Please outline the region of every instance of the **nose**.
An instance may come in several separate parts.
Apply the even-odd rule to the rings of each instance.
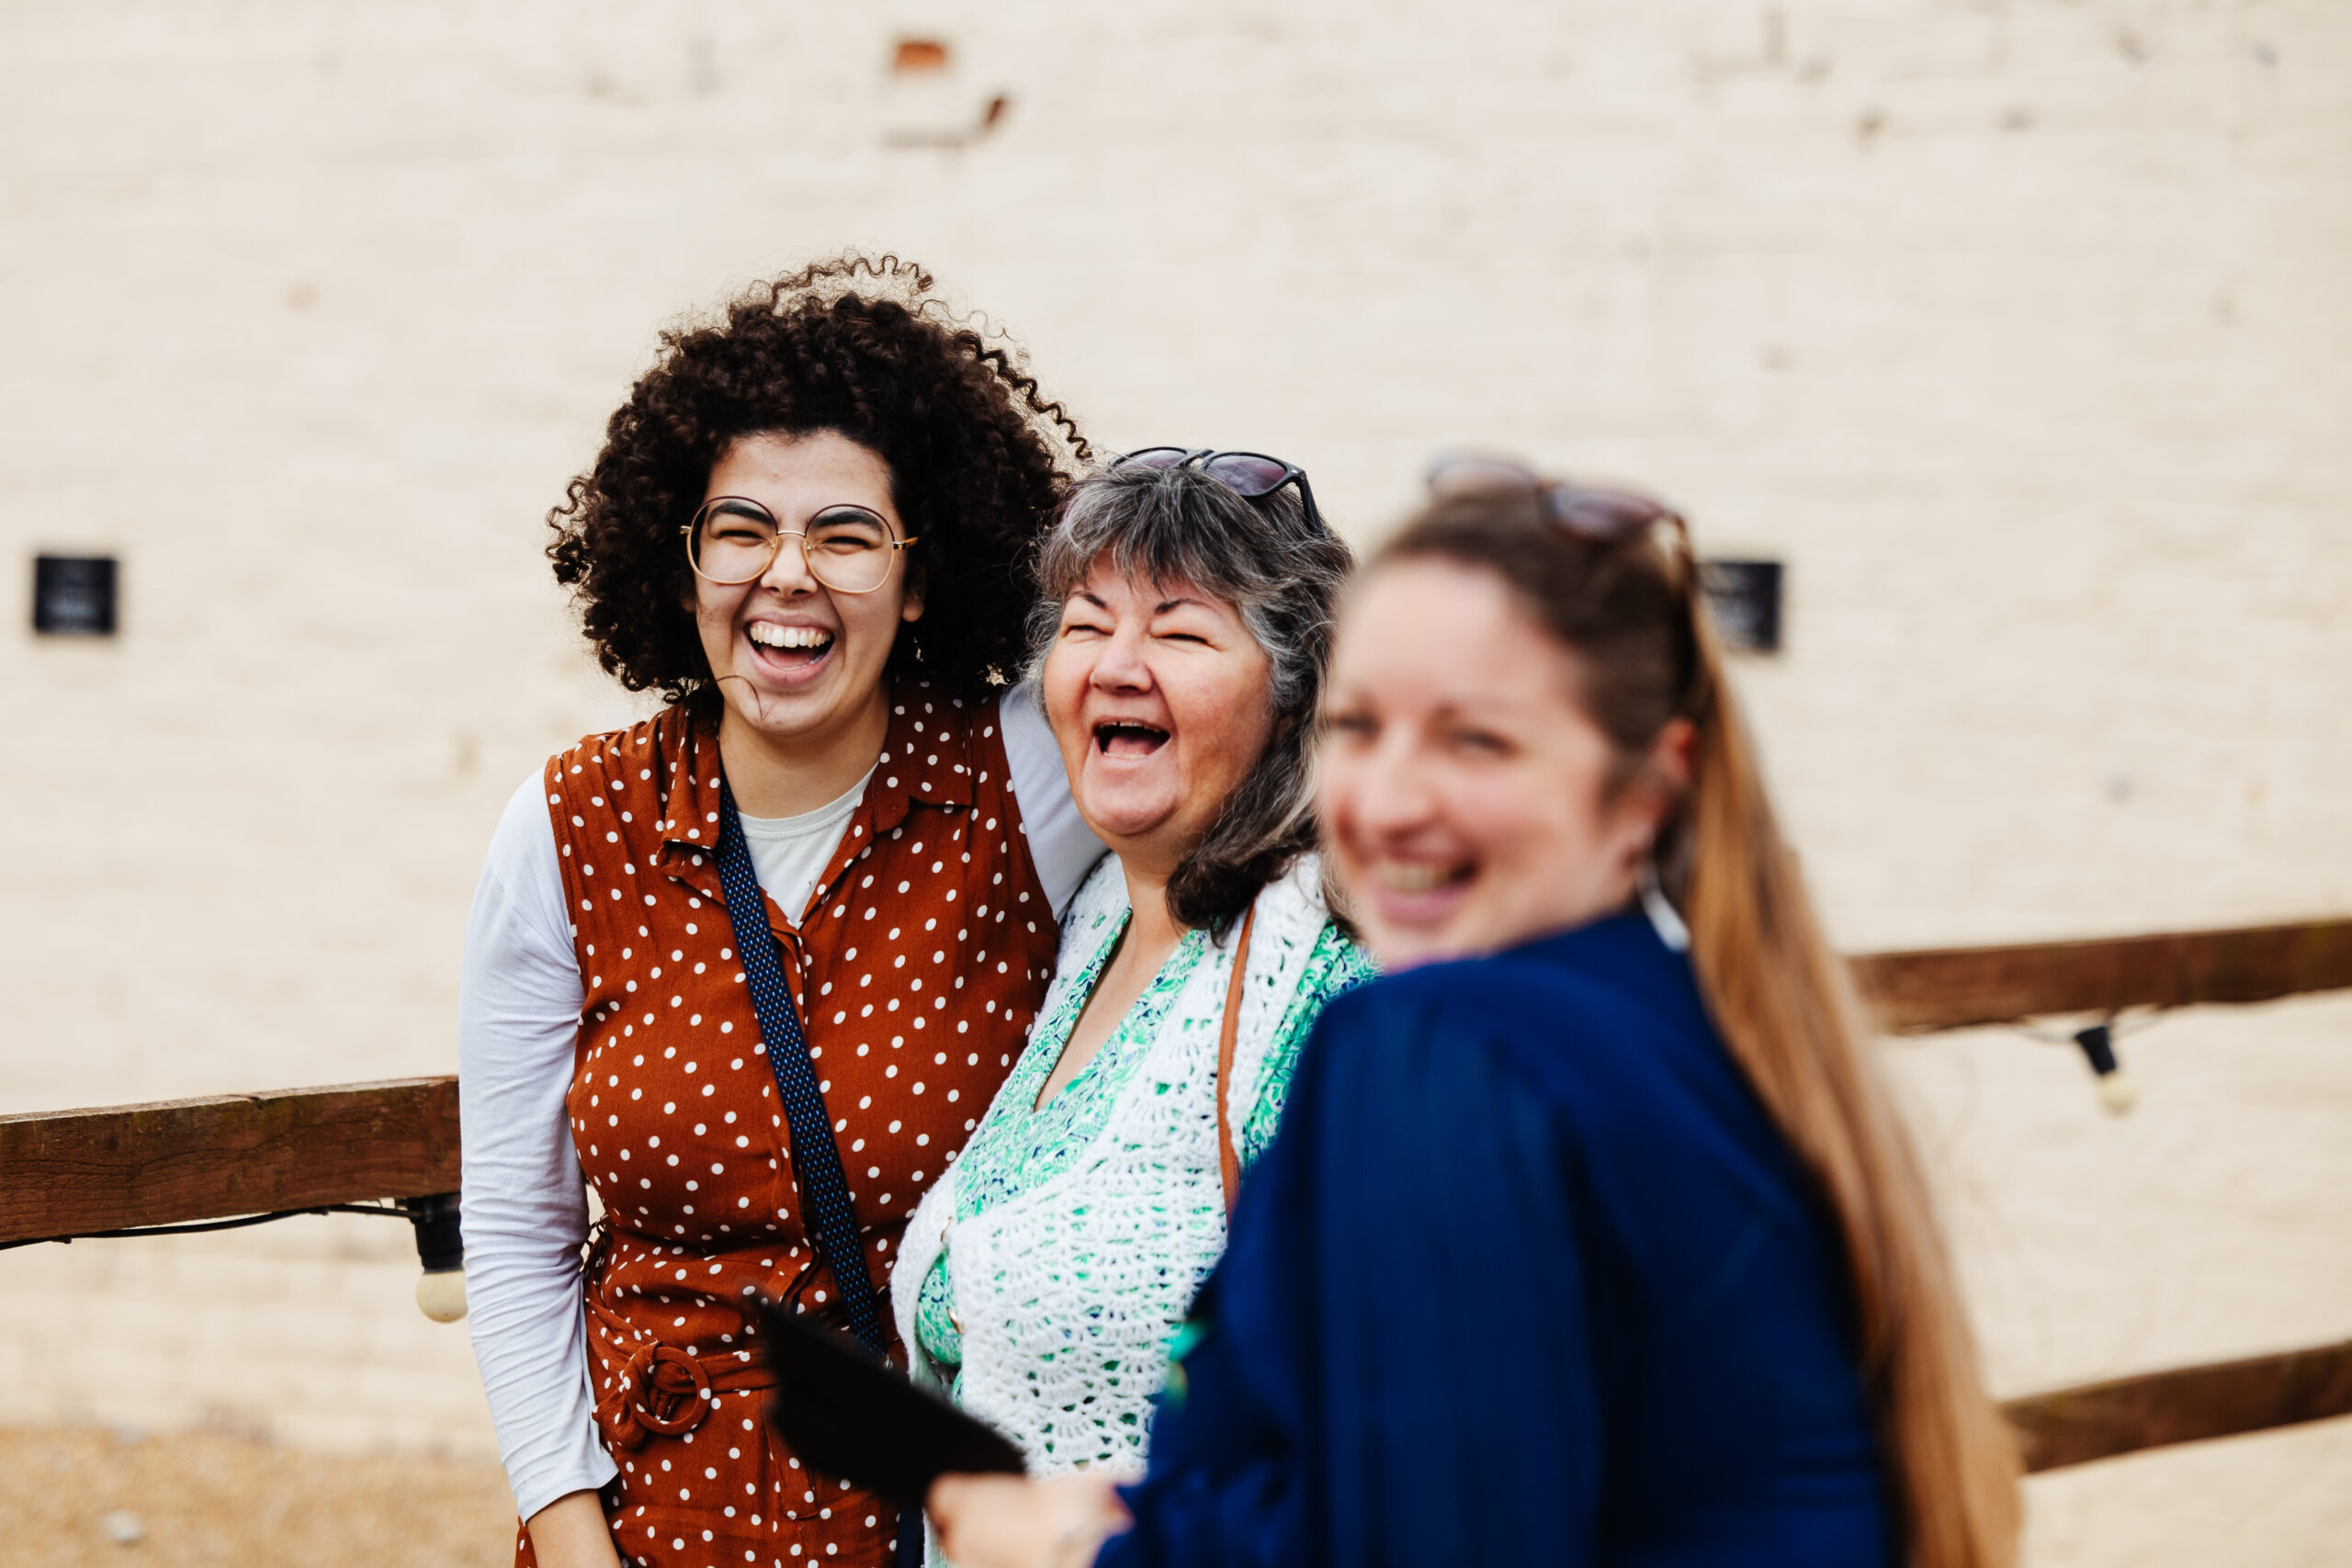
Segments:
[[[777,547],[769,566],[758,581],[762,586],[785,596],[815,592],[820,585],[809,569],[806,535],[797,533],[782,533],[777,536]]]
[[[1136,626],[1122,626],[1103,643],[1091,671],[1091,683],[1099,690],[1126,694],[1148,691],[1155,684],[1143,630]]]
[[[1439,814],[1440,793],[1425,761],[1399,726],[1393,729],[1370,754],[1358,760],[1351,769],[1346,808],[1359,834],[1376,841],[1400,840],[1431,823]]]

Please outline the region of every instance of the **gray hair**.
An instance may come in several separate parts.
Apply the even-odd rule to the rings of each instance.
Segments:
[[[1112,569],[1132,582],[1185,583],[1231,605],[1270,663],[1269,698],[1274,722],[1272,737],[1199,844],[1184,857],[1167,886],[1170,911],[1182,924],[1219,933],[1315,842],[1311,756],[1338,601],[1355,562],[1348,546],[1328,528],[1309,520],[1295,487],[1252,502],[1193,468],[1114,468],[1073,486],[1041,548],[1036,572],[1043,594],[1031,618],[1029,673],[1036,678],[1056,638],[1063,605],[1106,557]]]

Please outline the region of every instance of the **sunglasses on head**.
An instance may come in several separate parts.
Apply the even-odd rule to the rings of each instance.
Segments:
[[[1687,558],[1690,548],[1687,526],[1680,514],[1655,500],[1634,492],[1578,485],[1571,480],[1546,478],[1513,459],[1472,454],[1446,454],[1432,461],[1426,477],[1429,491],[1440,499],[1532,499],[1547,521],[1568,534],[1597,543],[1618,543],[1646,536],[1662,524],[1670,529],[1679,545],[1679,556]]]
[[[1630,491],[1583,486],[1566,479],[1550,479],[1512,459],[1475,454],[1444,454],[1431,463],[1426,476],[1429,491],[1438,500],[1533,500],[1545,522],[1566,534],[1598,545],[1616,546],[1653,540],[1662,525],[1669,536],[1663,543],[1664,561],[1683,631],[1678,712],[1690,713],[1708,699],[1701,577],[1685,518],[1651,497]]]
[[[1307,523],[1319,529],[1324,526],[1305,471],[1288,461],[1258,453],[1154,446],[1125,455],[1112,465],[1113,468],[1136,468],[1170,469],[1193,466],[1246,500],[1262,500],[1294,481],[1298,487]]]

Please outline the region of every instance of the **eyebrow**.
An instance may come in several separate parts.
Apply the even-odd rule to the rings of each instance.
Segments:
[[[776,515],[775,510],[752,498],[734,495],[724,495],[711,498],[703,504],[713,514],[738,514],[760,518],[775,519]],[[892,519],[874,507],[860,502],[837,501],[820,504],[809,513],[810,522],[842,512],[849,512],[891,524]]]
[[[1161,602],[1156,605],[1152,613],[1156,616],[1182,607],[1190,606],[1213,611],[1213,606],[1206,601],[1192,596],[1182,596]],[[1109,612],[1110,607],[1104,600],[1088,590],[1080,589],[1070,595],[1073,600],[1082,600],[1097,608]]]

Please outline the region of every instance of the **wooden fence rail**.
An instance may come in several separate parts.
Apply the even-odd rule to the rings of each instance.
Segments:
[[[2352,1415],[2352,1340],[2328,1346],[2111,1380],[2040,1393],[2007,1402],[2003,1411],[2018,1435],[2028,1471],[2038,1472],[2163,1446],[2209,1439]]]
[[[2352,987],[2352,919],[2280,925],[2070,942],[1869,954],[1850,960],[1856,985],[1878,1026],[1891,1033],[1917,1033],[2015,1021],[2037,1016],[2206,1004],[2247,1004],[2297,994]]]
[[[0,1117],[0,1243],[457,1190],[460,1181],[457,1079],[433,1077],[121,1107]],[[2352,919],[2081,942],[1868,954],[1851,960],[1857,986],[1876,1021],[1891,1033],[1917,1033],[2057,1014],[2256,1000],[2352,987]],[[2032,1471],[2045,1470],[2165,1446],[2352,1414],[2352,1341],[2307,1350],[2145,1374],[2028,1396],[2005,1404]]]
[[[458,1080],[446,1077],[0,1117],[0,1243],[457,1190],[459,1185]]]

